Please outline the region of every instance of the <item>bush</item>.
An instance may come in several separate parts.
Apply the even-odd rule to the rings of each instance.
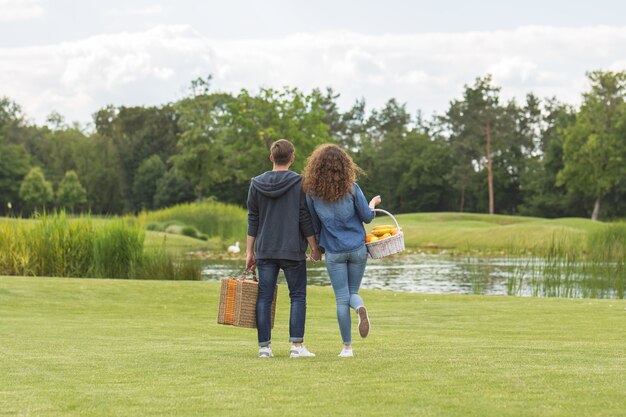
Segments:
[[[148,222],[145,227],[146,230],[151,231],[156,231],[163,232],[165,229],[164,225],[162,223],[158,222]]]
[[[183,235],[194,238],[198,238],[198,235],[199,233],[195,227],[191,226],[184,226],[181,230],[182,235]]]

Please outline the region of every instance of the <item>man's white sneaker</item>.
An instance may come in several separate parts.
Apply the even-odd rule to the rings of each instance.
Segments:
[[[290,354],[290,358],[307,357],[312,357],[316,356],[315,354],[309,351],[308,350],[304,345],[300,345],[298,346],[292,345],[291,347]]]
[[[346,349],[344,348],[338,356],[341,357],[353,357],[353,353],[352,349]]]
[[[367,311],[364,305],[356,309],[358,316],[359,321],[358,324],[359,335],[363,338],[367,337],[370,331],[370,323]]]
[[[258,354],[259,358],[269,358],[273,357],[272,348],[269,346],[259,347],[259,352]]]

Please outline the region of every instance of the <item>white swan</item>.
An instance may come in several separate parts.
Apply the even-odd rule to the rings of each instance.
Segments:
[[[240,253],[240,244],[238,240],[234,245],[229,246],[227,250],[230,253]]]

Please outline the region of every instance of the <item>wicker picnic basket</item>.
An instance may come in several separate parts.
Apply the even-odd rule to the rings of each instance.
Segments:
[[[237,327],[256,328],[256,304],[258,296],[258,281],[254,270],[245,270],[240,277],[236,278],[232,277],[226,278],[221,281],[221,285],[220,298],[217,323],[227,325],[232,325]],[[271,325],[273,329],[274,323],[277,291],[279,287],[275,287],[274,296],[271,308]],[[248,272],[254,275],[251,280],[247,278]]]
[[[374,209],[374,211],[383,213],[391,217],[395,224],[398,231],[396,234],[378,241],[366,243],[367,249],[372,258],[377,259],[392,255],[404,251],[405,247],[403,233],[395,217],[390,213],[381,209]]]

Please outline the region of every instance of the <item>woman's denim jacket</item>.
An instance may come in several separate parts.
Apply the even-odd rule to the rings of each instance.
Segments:
[[[358,249],[365,244],[365,231],[363,223],[370,223],[375,216],[375,212],[370,207],[360,187],[354,182],[352,191],[343,198],[334,202],[329,202],[307,194],[307,203],[312,218],[316,236],[319,240],[319,246],[329,253],[341,253],[350,252]]]

